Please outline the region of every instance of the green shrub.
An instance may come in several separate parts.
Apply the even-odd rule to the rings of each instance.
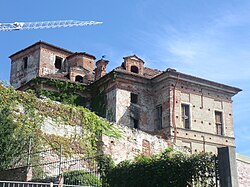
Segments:
[[[101,186],[101,182],[97,176],[90,173],[82,170],[77,170],[79,171],[72,171],[66,172],[63,174],[64,178],[64,184],[73,185],[78,185],[95,186]]]
[[[195,186],[210,187],[214,186],[214,168],[215,170],[214,161],[214,156],[210,154],[206,153],[202,153],[191,155],[186,155],[179,152],[175,152],[172,150],[168,149],[161,154],[154,156],[150,158],[143,156],[136,157],[134,161],[123,161],[114,167],[110,167],[102,178],[106,182],[106,186],[113,187],[178,187]]]

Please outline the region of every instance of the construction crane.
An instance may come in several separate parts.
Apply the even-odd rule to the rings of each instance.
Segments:
[[[80,26],[86,26],[93,25],[102,24],[102,22],[90,21],[86,21],[68,20],[61,20],[57,21],[52,21],[34,22],[23,22],[5,23],[0,23],[0,31],[4,31],[23,30],[40,29],[55,28],[67,27]]]

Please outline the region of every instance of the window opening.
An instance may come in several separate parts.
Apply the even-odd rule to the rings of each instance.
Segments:
[[[24,69],[27,69],[28,65],[28,57],[24,57],[23,60],[23,65]]]
[[[182,119],[183,127],[186,129],[190,129],[190,109],[189,105],[185,104],[183,104],[181,105],[182,115]]]
[[[131,97],[131,101],[129,102],[136,104],[138,103],[138,95],[133,93],[130,94]]]
[[[78,82],[82,83],[83,81],[83,77],[79,75],[78,74],[75,78],[75,81]]]
[[[134,125],[133,125],[135,129],[138,129],[139,127],[139,121],[136,119],[132,118],[133,122]]]
[[[222,112],[215,111],[215,120],[216,130],[216,134],[221,135],[223,135],[223,130],[222,126],[223,128],[222,116]]]
[[[157,121],[157,129],[160,130],[162,129],[162,105],[158,105],[156,108],[157,118],[156,123]]]
[[[55,64],[55,68],[60,69],[62,69],[62,58],[61,58],[57,56],[56,55]]]
[[[138,74],[139,72],[139,70],[137,66],[131,66],[131,72],[136,73]]]

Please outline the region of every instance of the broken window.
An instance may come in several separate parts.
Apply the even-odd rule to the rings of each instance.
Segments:
[[[131,93],[130,96],[131,101],[129,102],[136,104],[138,103],[138,95],[133,93]]]
[[[138,129],[139,127],[139,120],[132,118],[133,126],[133,128]]]
[[[190,109],[189,105],[185,104],[181,104],[182,119],[183,127],[186,129],[190,129]]]
[[[216,130],[216,134],[221,135],[223,135],[223,127],[222,116],[222,112],[216,111],[215,112],[215,120]]]
[[[79,75],[78,74],[75,78],[75,81],[78,82],[82,83],[83,81],[83,77]]]
[[[56,55],[55,64],[55,68],[58,69],[62,69],[62,61],[63,59],[57,56]]]
[[[23,60],[23,66],[24,70],[26,70],[28,66],[28,57],[24,57]]]
[[[136,73],[138,74],[139,70],[137,66],[131,66],[131,72]]]
[[[156,121],[157,129],[160,130],[162,129],[162,105],[158,105],[156,108],[156,116],[157,114],[156,118],[157,116]]]

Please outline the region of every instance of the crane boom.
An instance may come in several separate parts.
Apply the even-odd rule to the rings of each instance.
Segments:
[[[102,22],[90,21],[86,21],[68,20],[60,20],[58,21],[52,21],[34,22],[23,22],[5,23],[0,23],[0,31],[4,31],[21,30],[25,30],[38,29],[57,28],[65,27],[82,26],[86,26],[93,25],[102,24]]]

